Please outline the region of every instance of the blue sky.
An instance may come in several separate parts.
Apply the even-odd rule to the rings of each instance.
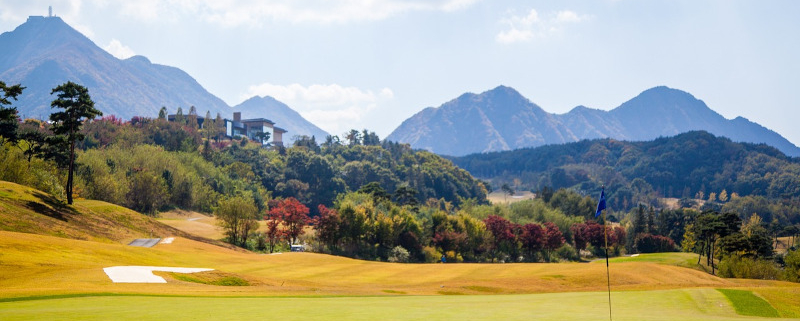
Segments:
[[[68,23],[117,56],[144,55],[155,63],[180,67],[212,93],[234,106],[252,95],[270,95],[282,101],[325,130],[338,135],[350,128],[367,128],[385,137],[404,120],[427,106],[437,106],[465,92],[482,92],[500,85],[511,86],[549,112],[565,113],[579,104],[608,111],[648,88],[661,85],[688,91],[727,118],[742,116],[772,129],[800,146],[800,130],[795,123],[800,117],[800,21],[800,1],[657,1],[603,0],[585,1],[421,0],[266,0],[262,1],[216,0],[127,1],[95,0],[0,1],[0,31],[11,31],[30,15],[46,15],[48,5]]]

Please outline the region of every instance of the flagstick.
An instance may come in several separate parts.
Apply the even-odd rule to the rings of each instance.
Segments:
[[[603,219],[604,223],[603,227],[604,231],[605,247],[605,251],[607,270],[607,284],[608,292],[609,314],[609,320],[612,321],[611,295],[610,290],[610,278],[609,265],[608,248],[607,231],[606,227],[607,225],[606,214],[607,213],[603,212]]]

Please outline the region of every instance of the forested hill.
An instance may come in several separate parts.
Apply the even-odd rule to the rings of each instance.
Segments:
[[[355,139],[346,144],[333,136],[320,145],[314,138],[303,137],[289,147],[264,148],[245,139],[216,141],[201,138],[206,132],[193,126],[159,119],[140,118],[129,122],[122,122],[111,116],[88,123],[84,129],[86,137],[79,145],[77,184],[84,197],[122,205],[141,212],[151,213],[175,207],[211,213],[219,200],[235,195],[247,195],[263,211],[269,198],[294,197],[314,211],[318,205],[332,206],[340,194],[357,190],[370,183],[376,182],[386,193],[422,204],[432,198],[458,204],[463,200],[473,199],[478,203],[486,203],[486,188],[466,171],[455,166],[449,160],[425,151],[414,151],[407,145],[381,141],[375,133],[364,132],[365,139]],[[19,164],[8,164],[21,170],[27,166],[23,159]]]
[[[797,158],[788,157],[776,149],[762,144],[736,143],[726,138],[718,137],[703,131],[696,131],[646,142],[627,142],[610,139],[588,140],[560,145],[551,145],[512,151],[477,154],[451,158],[455,164],[478,177],[492,180],[496,184],[517,182],[518,188],[537,189],[546,186],[555,188],[573,187],[586,192],[595,193],[603,183],[620,204],[634,205],[634,197],[640,197],[644,195],[689,198],[719,194],[725,189],[726,194],[759,195],[771,198],[800,198],[800,163]]]

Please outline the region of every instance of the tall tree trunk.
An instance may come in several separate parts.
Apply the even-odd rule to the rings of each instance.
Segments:
[[[75,140],[70,141],[70,154],[68,174],[67,189],[67,196],[68,204],[73,205],[73,199],[72,195],[73,191],[73,178],[74,162],[74,158]]]

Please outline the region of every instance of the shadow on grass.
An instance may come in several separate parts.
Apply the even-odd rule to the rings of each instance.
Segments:
[[[50,195],[37,191],[31,194],[40,200],[38,201],[30,201],[26,202],[25,206],[38,213],[63,221],[67,221],[65,214],[73,215],[78,214],[73,208],[62,201]]]

